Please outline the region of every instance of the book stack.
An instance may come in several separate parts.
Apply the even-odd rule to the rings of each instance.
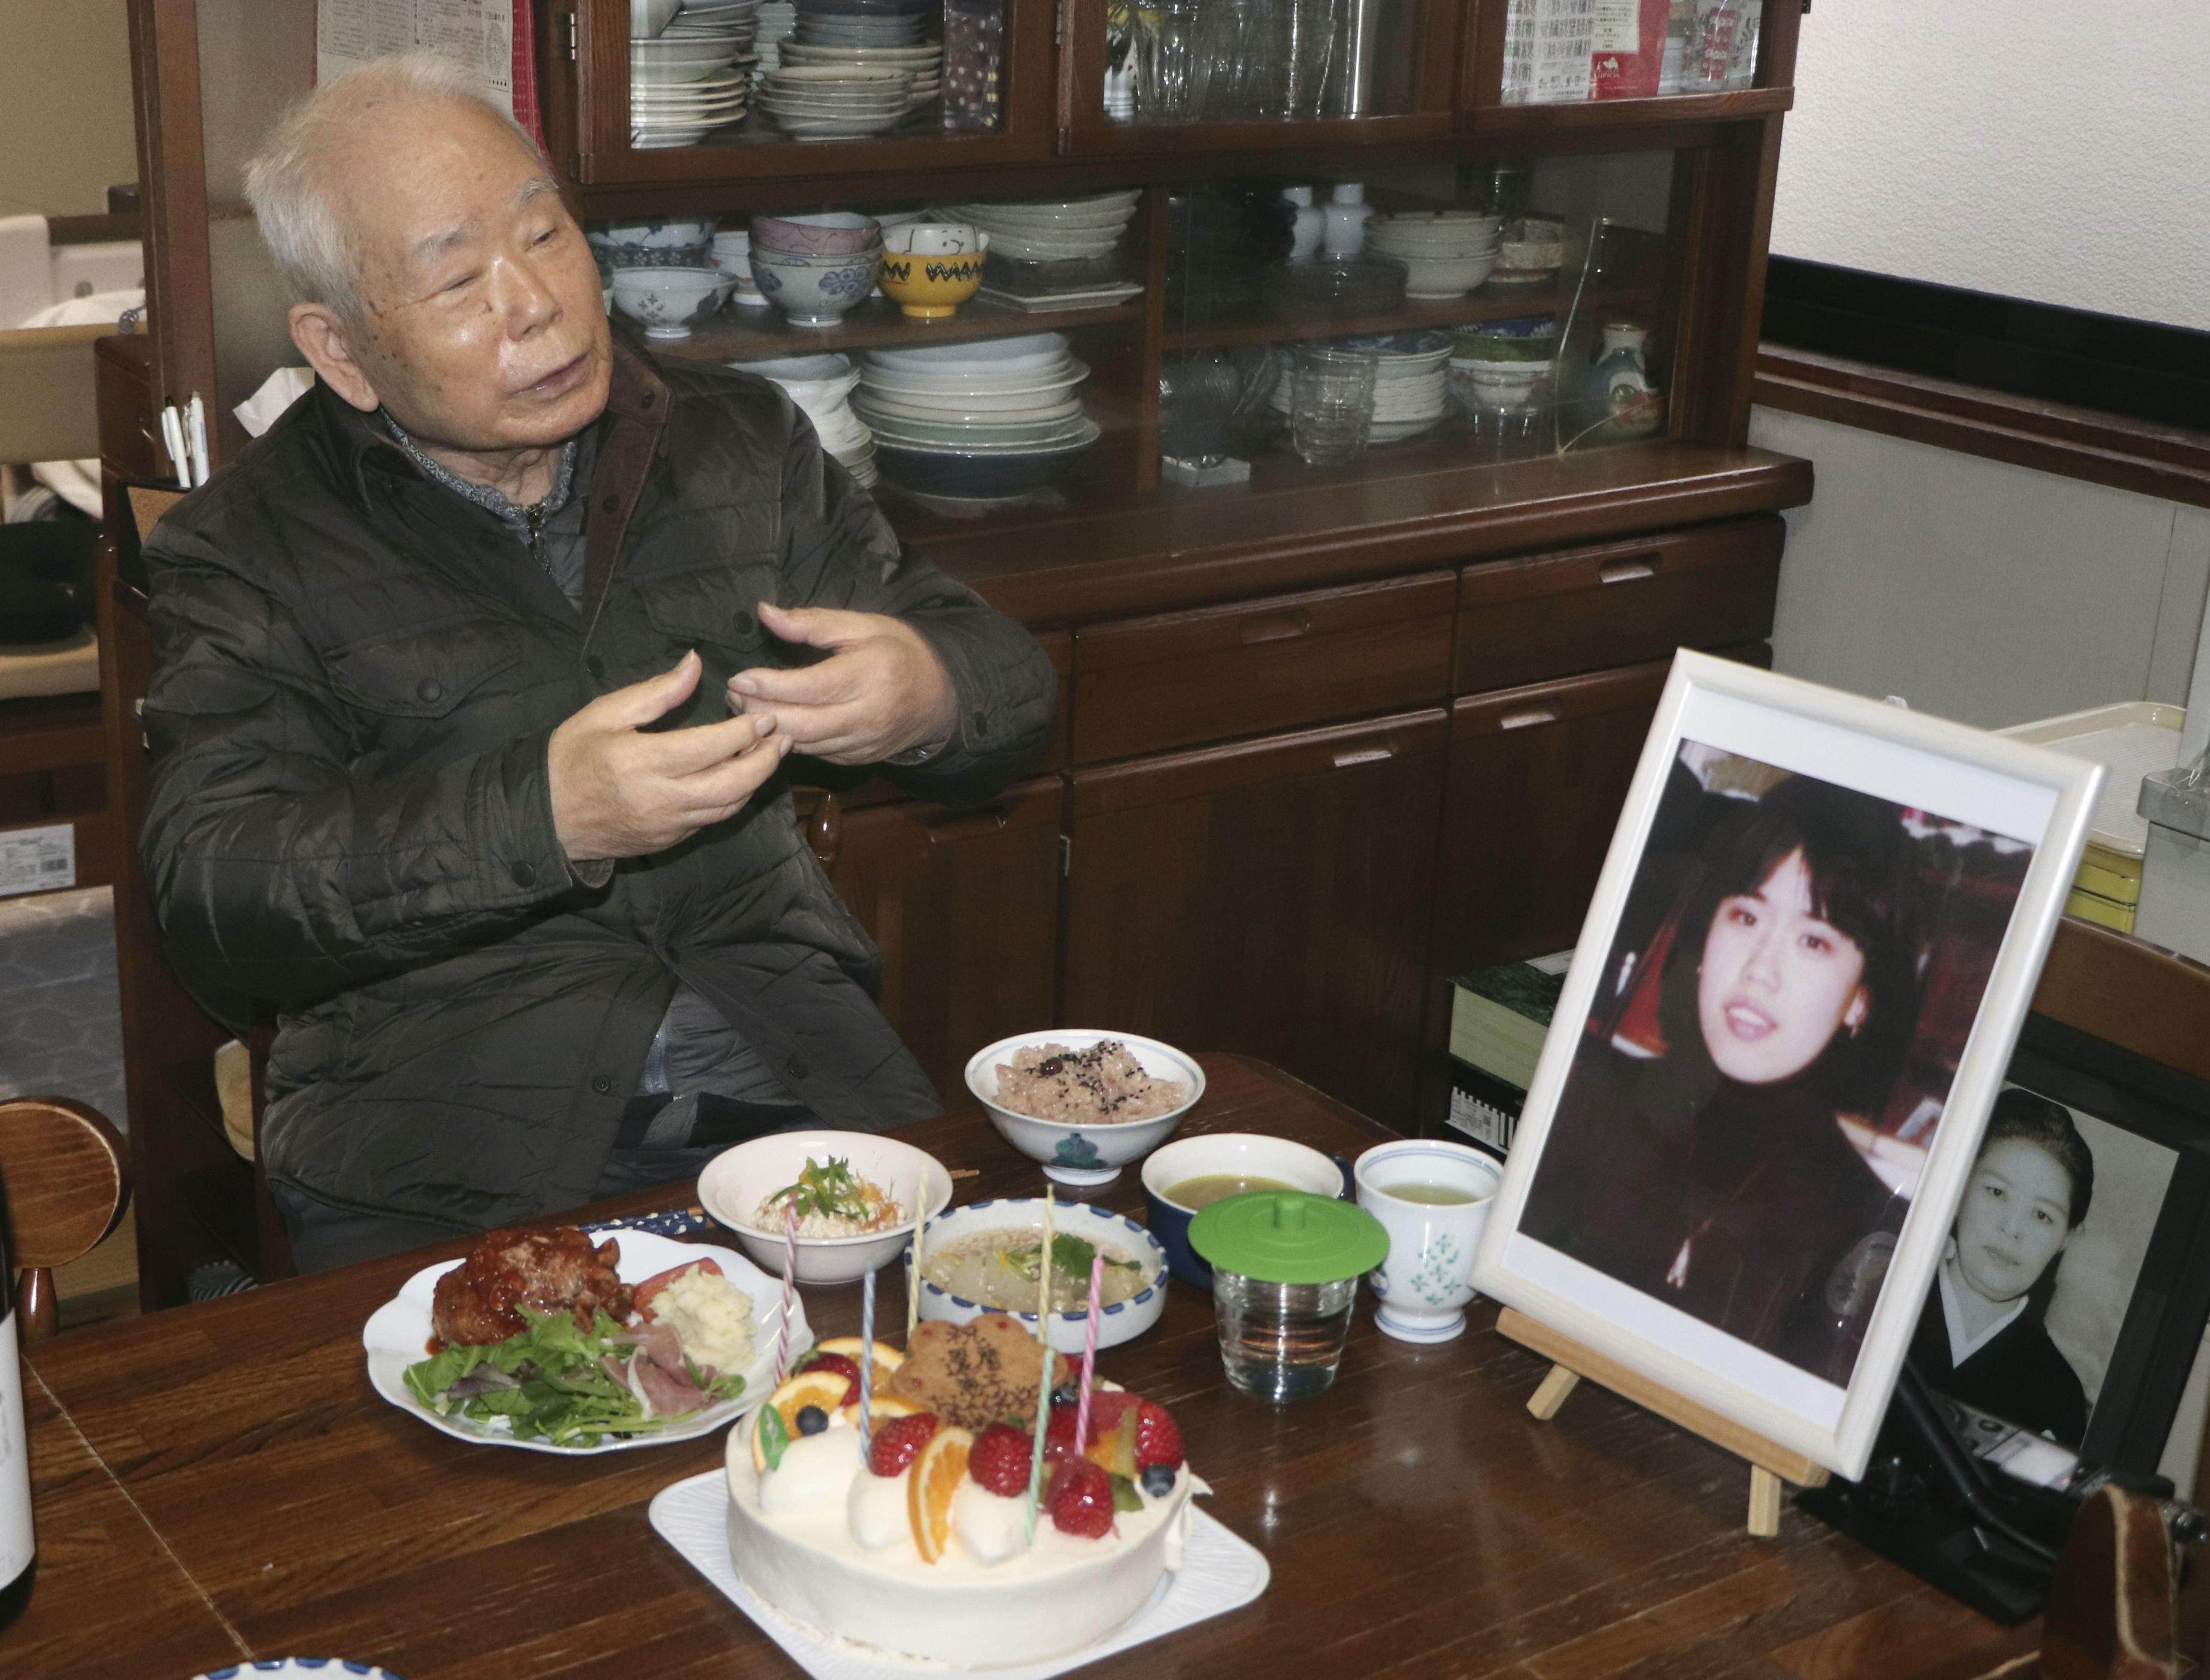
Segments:
[[[1507,1153],[1573,955],[1569,951],[1478,970],[1454,978],[1450,1042],[1453,1079],[1447,1123],[1481,1145],[1500,1155]]]

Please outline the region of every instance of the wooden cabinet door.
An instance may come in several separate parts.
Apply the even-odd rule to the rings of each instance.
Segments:
[[[879,1005],[950,1104],[963,1101],[964,1062],[973,1053],[1001,1036],[1052,1024],[1057,960],[1062,786],[1048,777],[1017,786],[981,810],[954,812],[909,801],[840,812],[832,820],[817,809],[809,833],[842,897],[882,948],[885,978]]]
[[[1229,1050],[1259,1055],[1389,1124],[1407,1125],[1416,1085],[1432,870],[1441,807],[1446,716],[1434,710],[1075,773],[1063,1018],[1070,1026],[1116,1028],[1156,1036],[1191,1051]]]

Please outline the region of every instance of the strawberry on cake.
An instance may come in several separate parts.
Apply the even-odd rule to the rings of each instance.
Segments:
[[[944,1387],[942,1367],[969,1368],[996,1389],[999,1362],[971,1357],[983,1345],[1002,1350],[1001,1331],[975,1324],[976,1348],[914,1349],[930,1367],[897,1386],[930,1389],[935,1405],[877,1390],[871,1439],[862,1453],[857,1405],[846,1403],[848,1357],[796,1374],[730,1441],[728,1533],[735,1568],[754,1594],[811,1630],[881,1650],[977,1670],[1063,1656],[1106,1636],[1138,1613],[1182,1556],[1192,1495],[1205,1489],[1185,1464],[1179,1433],[1164,1407],[1120,1390],[1093,1390],[1088,1450],[1073,1453],[1078,1393],[1071,1382],[1054,1392],[1045,1442],[1044,1493],[1031,1535],[1027,1518],[1033,1419],[976,1413],[984,1399]],[[878,1345],[877,1372],[897,1371],[901,1357]]]

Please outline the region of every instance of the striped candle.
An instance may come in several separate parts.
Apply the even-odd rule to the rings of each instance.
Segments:
[[[1054,1195],[1053,1187],[1047,1183],[1044,1202],[1042,1246],[1040,1253],[1040,1292],[1037,1333],[1043,1347],[1038,1405],[1032,1440],[1032,1461],[1024,1521],[1024,1539],[1032,1544],[1042,1491],[1043,1454],[1048,1424],[1054,1370],[1054,1353],[1049,1339],[1051,1302]]]
[[[787,1376],[789,1328],[794,1297],[797,1212],[794,1202],[786,1206],[786,1238],[782,1277],[782,1302],[778,1326],[775,1368],[775,1386],[779,1387]]]
[[[859,1361],[860,1447],[863,1461],[866,1456],[871,1438],[872,1376],[874,1363],[871,1353],[874,1344],[875,1302],[875,1272],[871,1269],[864,1274],[860,1338],[860,1355]]]
[[[914,1333],[916,1326],[922,1284],[923,1247],[927,1216],[926,1203],[927,1180],[925,1169],[917,1182],[915,1206],[916,1216],[912,1244],[911,1267],[908,1281],[906,1348],[910,1352]]]
[[[1094,1254],[1090,1279],[1084,1350],[1080,1375],[1074,1447],[1076,1456],[1081,1456],[1088,1446],[1088,1434],[1098,1327],[1101,1308],[1102,1275],[1104,1259],[1102,1250]]]

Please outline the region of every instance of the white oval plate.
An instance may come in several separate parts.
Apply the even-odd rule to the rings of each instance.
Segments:
[[[372,1314],[361,1333],[371,1386],[386,1401],[452,1437],[475,1444],[516,1447],[565,1456],[586,1456],[698,1438],[748,1413],[771,1387],[782,1284],[730,1248],[682,1242],[631,1229],[605,1232],[620,1245],[617,1274],[632,1285],[685,1262],[711,1257],[732,1283],[752,1296],[755,1356],[745,1372],[746,1389],[740,1397],[709,1406],[685,1423],[629,1439],[605,1441],[595,1447],[571,1447],[517,1439],[506,1430],[439,1414],[417,1401],[403,1383],[404,1370],[427,1357],[436,1280],[461,1263],[456,1260],[424,1268],[409,1278],[395,1297]],[[800,1351],[812,1344],[802,1303],[793,1291],[788,1346]]]

